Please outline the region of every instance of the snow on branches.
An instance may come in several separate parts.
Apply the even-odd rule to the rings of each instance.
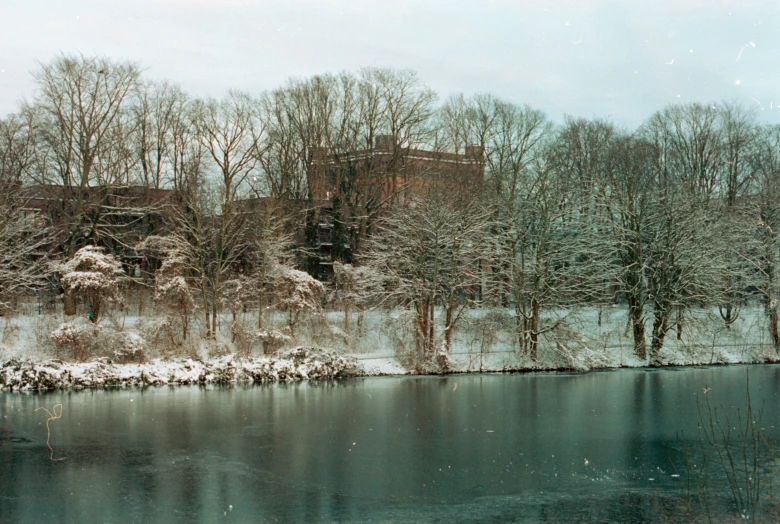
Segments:
[[[322,283],[312,277],[307,273],[280,265],[277,269],[275,281],[276,285],[277,304],[289,313],[289,326],[292,333],[300,315],[305,312],[316,313],[321,312],[321,299],[324,293],[324,287]]]
[[[8,195],[0,195],[0,315],[12,310],[14,299],[19,296],[33,293],[42,287],[49,275],[47,258],[44,253],[44,248],[50,240],[50,229],[36,223],[34,217],[25,216],[20,203]],[[7,188],[0,183],[0,193],[8,192]]]
[[[99,323],[104,306],[121,299],[120,282],[124,279],[125,275],[120,264],[113,255],[104,252],[102,248],[91,246],[86,246],[75,253],[73,258],[55,267],[62,274],[61,281],[66,293],[86,303],[90,307],[89,320],[95,324]]]
[[[182,339],[186,341],[188,334],[190,321],[190,317],[197,307],[192,288],[185,278],[188,266],[184,257],[179,252],[172,252],[162,263],[160,268],[155,272],[155,302],[171,310],[181,323]]]
[[[331,282],[332,289],[330,299],[334,303],[344,308],[344,333],[349,334],[349,318],[350,308],[354,306],[358,312],[358,327],[361,325],[363,311],[368,307],[371,301],[383,293],[384,283],[384,277],[373,268],[369,266],[354,267],[350,264],[343,264],[337,261],[333,264],[333,276]]]

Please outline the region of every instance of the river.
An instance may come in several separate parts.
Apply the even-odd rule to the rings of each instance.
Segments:
[[[763,435],[771,445],[780,440],[778,365],[602,371],[584,374],[551,373],[454,375],[443,377],[374,377],[329,382],[237,387],[174,387],[25,394],[0,393],[0,522],[417,522],[436,521],[621,522],[683,520],[685,500],[701,501],[702,488],[687,491],[694,496],[686,500],[683,484],[701,452],[696,425],[702,418],[696,403],[707,401],[736,427],[736,408],[744,415],[748,369],[753,409],[763,409]],[[723,472],[711,458],[704,466],[711,512],[734,512]],[[58,415],[61,403],[61,417],[49,422],[51,451],[47,445],[47,412]],[[765,482],[768,464],[762,454],[759,466]]]

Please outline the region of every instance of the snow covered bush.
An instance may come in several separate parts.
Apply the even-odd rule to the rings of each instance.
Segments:
[[[243,355],[247,355],[251,352],[256,340],[254,329],[249,327],[239,320],[234,318],[231,324],[231,341],[234,345],[238,354]]]
[[[94,330],[86,325],[77,325],[73,323],[63,323],[56,329],[50,335],[57,348],[66,352],[70,356],[79,361],[83,361],[87,359],[90,353],[89,349],[90,343],[90,339],[93,335]]]
[[[73,257],[64,263],[57,265],[57,269],[61,274],[61,282],[66,293],[77,300],[81,300],[89,306],[89,319],[94,325],[99,322],[106,306],[117,301],[121,300],[120,284],[125,275],[120,264],[113,255],[105,253],[103,249],[95,246],[86,246],[75,253]]]
[[[292,340],[289,330],[276,330],[271,329],[267,330],[259,330],[255,332],[255,337],[262,342],[263,348],[263,354],[275,353],[283,344],[291,342]]]
[[[146,344],[144,339],[136,333],[126,333],[124,338],[124,342],[121,348],[114,350],[113,355],[115,360],[119,363],[143,362],[145,359],[145,354]]]
[[[188,336],[191,317],[197,307],[193,290],[185,277],[187,265],[181,254],[174,252],[163,261],[161,267],[155,272],[155,302],[168,310],[176,319],[180,323],[182,340],[186,340]]]
[[[96,325],[84,320],[63,323],[50,333],[50,339],[58,350],[59,357],[65,360],[85,361],[96,358],[106,358],[122,362],[141,362],[145,360],[146,348],[146,342],[140,335],[134,332],[119,332],[109,327]]]
[[[288,311],[288,325],[291,335],[293,335],[301,313],[321,313],[321,300],[324,293],[324,285],[305,272],[286,267],[280,267],[275,280],[276,286],[277,305],[283,310]]]
[[[254,329],[248,326],[242,321],[240,313],[245,310],[250,295],[251,281],[241,276],[225,281],[222,287],[219,302],[221,306],[226,307],[230,310],[232,318],[230,328],[231,336],[231,340],[240,354],[248,354],[251,350],[255,342]]]

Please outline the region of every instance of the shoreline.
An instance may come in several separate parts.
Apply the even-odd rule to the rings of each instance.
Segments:
[[[98,389],[156,386],[193,385],[264,384],[379,376],[442,376],[487,373],[523,374],[528,373],[581,373],[625,369],[657,369],[687,367],[775,364],[780,362],[780,357],[758,361],[740,361],[720,360],[683,363],[671,361],[655,365],[636,361],[619,365],[595,365],[586,369],[570,366],[483,366],[478,369],[452,369],[441,372],[418,372],[406,370],[392,357],[375,358],[346,355],[330,350],[304,346],[300,346],[276,355],[257,357],[244,357],[233,354],[205,359],[182,358],[169,360],[157,359],[142,363],[115,363],[106,358],[85,362],[67,362],[56,359],[37,361],[26,359],[13,359],[0,363],[0,392],[35,392],[65,390]],[[381,361],[371,365],[368,361]]]

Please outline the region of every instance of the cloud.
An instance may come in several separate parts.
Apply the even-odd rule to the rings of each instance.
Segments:
[[[197,96],[220,96],[231,88],[253,92],[275,88],[290,77],[376,66],[417,69],[421,78],[442,94],[490,92],[519,103],[531,103],[558,119],[565,113],[588,117],[609,114],[626,125],[633,125],[664,104],[683,100],[707,100],[727,98],[770,100],[777,94],[772,86],[780,85],[780,71],[774,65],[780,55],[780,43],[773,31],[780,23],[780,3],[754,0],[737,3],[725,1],[659,0],[650,4],[618,1],[465,0],[456,2],[440,0],[287,0],[279,3],[248,0],[136,0],[131,3],[94,0],[72,0],[66,4],[37,0],[6,4],[0,23],[0,86],[0,115],[14,110],[21,96],[29,96],[33,87],[29,72],[38,60],[45,62],[62,51],[107,55],[141,62],[150,78],[171,80]],[[748,41],[757,45],[744,50],[739,61],[734,59]]]

